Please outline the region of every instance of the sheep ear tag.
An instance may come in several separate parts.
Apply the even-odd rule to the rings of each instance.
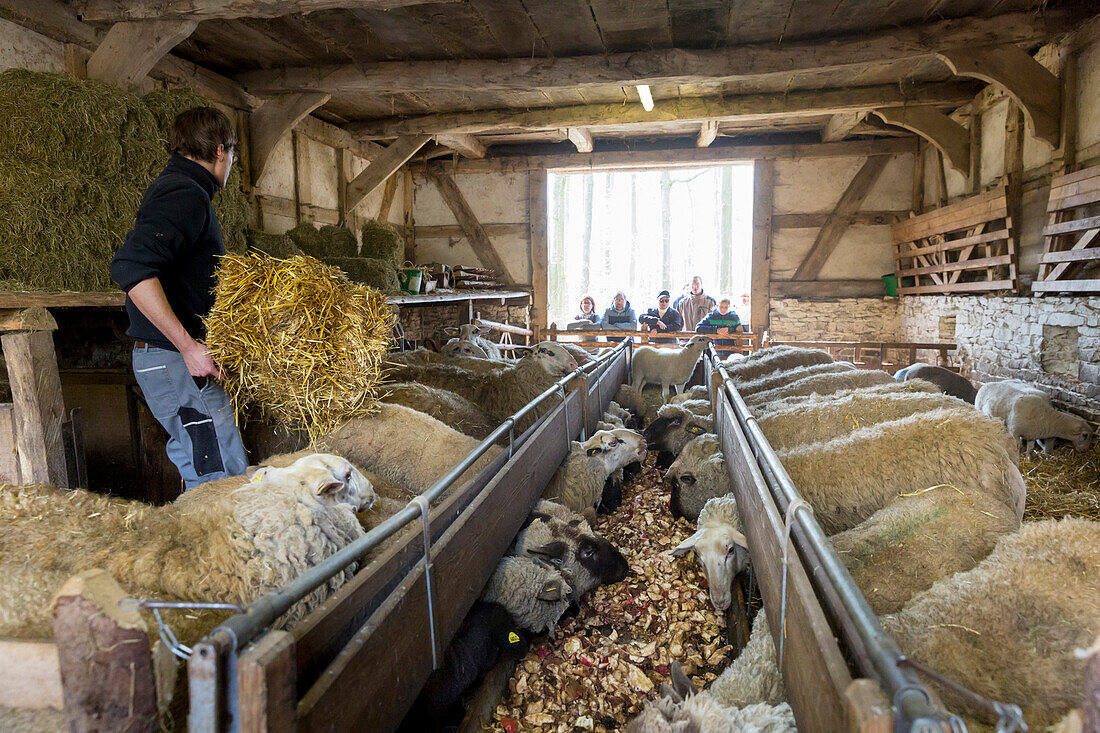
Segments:
[[[564,597],[565,593],[560,583],[556,582],[549,582],[540,589],[537,599],[544,601],[559,601]]]
[[[508,634],[508,643],[513,644],[519,643],[521,639],[518,634],[511,630]]]
[[[604,452],[603,445],[599,446],[588,448],[586,452],[587,456],[594,456]]]

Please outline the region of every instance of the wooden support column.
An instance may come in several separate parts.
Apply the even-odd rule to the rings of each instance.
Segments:
[[[849,226],[855,213],[860,207],[876,181],[893,156],[871,156],[854,177],[842,195],[827,222],[820,230],[811,248],[791,279],[797,281],[804,281],[816,279],[825,263],[836,248],[842,236]]]
[[[709,147],[714,141],[718,134],[718,120],[707,120],[702,123],[696,142],[696,147],[703,148]]]
[[[915,154],[913,177],[912,202],[912,211],[919,215],[924,211],[925,201],[925,173],[927,149],[925,143],[921,141]]]
[[[258,109],[251,113],[249,126],[251,170],[253,185],[258,183],[276,145],[286,132],[291,129],[314,110],[327,102],[331,95],[318,92],[280,95],[269,99]]]
[[[753,230],[751,260],[751,274],[750,297],[751,301],[750,326],[755,333],[761,333],[769,327],[770,301],[770,254],[772,235],[772,224],[774,193],[774,160],[765,158],[755,161],[754,168]]]
[[[387,180],[383,193],[376,219],[382,222],[386,222],[395,196],[398,183],[398,176],[394,175]]]
[[[412,173],[407,167],[403,174],[403,214],[405,245],[405,260],[416,264],[415,244],[416,238],[414,212],[414,183]]]
[[[934,148],[935,158],[935,168],[934,172],[937,178],[937,206],[941,207],[946,206],[949,198],[948,190],[946,180],[946,172],[945,157],[942,151],[938,148]]]
[[[536,337],[540,329],[548,328],[548,250],[547,197],[547,174],[545,170],[532,170],[529,175],[529,241],[531,264],[531,278],[533,293],[534,322]]]
[[[347,227],[349,226],[346,202],[347,162],[347,151],[343,148],[335,148],[337,175],[337,197],[338,225]]]
[[[591,153],[594,148],[594,142],[590,132],[587,128],[581,127],[569,127],[567,130],[568,139],[573,143],[579,153]]]
[[[197,26],[197,21],[176,19],[136,22],[122,22],[114,24],[87,62],[87,77],[131,91],[138,91],[140,83],[159,61],[166,56],[171,49],[190,36]]]
[[[63,488],[69,488],[62,428],[65,412],[52,334],[57,326],[52,316],[41,307],[6,313],[0,320],[0,338],[12,391],[15,419],[15,437],[22,481],[26,483],[46,483]]]
[[[975,195],[981,191],[981,158],[982,154],[981,116],[975,109],[969,116],[969,159],[968,190],[970,195]]]
[[[21,484],[16,437],[16,428],[14,406],[10,403],[0,405],[0,483]]]
[[[868,113],[864,111],[837,113],[830,118],[821,135],[823,142],[836,142],[844,139],[861,123]]]
[[[347,204],[350,210],[355,209],[371,193],[388,179],[432,138],[427,135],[409,135],[397,139],[391,145],[372,157],[368,166],[347,185]]]
[[[1059,175],[1071,172],[1076,169],[1077,97],[1077,73],[1078,53],[1074,50],[1069,53],[1064,60],[1061,77],[1062,85],[1062,100],[1060,138],[1060,144],[1054,159],[1054,174]]]
[[[487,152],[486,147],[478,138],[473,135],[467,134],[441,134],[436,136],[436,142],[440,145],[452,149],[467,158],[484,158]]]
[[[146,731],[153,733],[158,730],[158,714],[155,676],[146,625],[137,610],[119,608],[118,603],[127,594],[105,570],[93,569],[78,574],[65,583],[53,601],[54,635],[57,643],[68,730],[74,733],[94,733],[100,731]]]
[[[488,236],[451,176],[434,168],[429,168],[428,175],[436,186],[445,202],[454,214],[466,237],[478,258],[484,266],[499,273],[507,283],[515,283],[516,281],[493,246]]]
[[[907,129],[925,138],[943,152],[953,168],[964,175],[968,172],[970,157],[969,146],[970,140],[968,131],[955,121],[931,107],[914,107],[910,108],[879,108],[873,112],[887,123]]]

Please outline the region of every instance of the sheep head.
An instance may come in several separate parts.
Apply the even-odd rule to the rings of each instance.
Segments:
[[[729,720],[728,711],[709,691],[698,692],[677,661],[673,661],[671,667],[671,685],[663,682],[660,688],[661,698],[647,703],[639,715],[630,722],[626,729],[627,733],[693,733],[698,730],[719,733],[731,733],[742,730]]]
[[[1094,431],[1092,427],[1087,421],[1080,417],[1069,413],[1065,413],[1066,422],[1068,429],[1061,437],[1072,442],[1076,450],[1080,452],[1084,452],[1088,450],[1092,440]]]
[[[650,447],[677,456],[688,442],[699,436],[713,431],[713,419],[708,415],[697,415],[681,404],[665,404],[658,410],[657,417],[643,433],[646,442]]]
[[[444,356],[454,357],[458,356],[463,357],[488,358],[486,351],[479,345],[472,341],[452,337],[442,349],[441,352]]]
[[[683,348],[686,350],[692,350],[697,352],[701,352],[707,348],[707,346],[713,342],[713,338],[706,335],[695,335],[689,339]]]
[[[671,485],[670,509],[674,516],[696,519],[709,499],[729,493],[729,478],[716,436],[712,434],[704,434],[688,443],[666,473],[665,478]]]
[[[735,501],[730,497],[711,498],[700,514],[697,531],[670,552],[674,556],[681,556],[692,550],[707,579],[711,601],[717,611],[725,612],[731,604],[731,588],[735,578],[749,563],[747,541],[744,535],[737,529]]]
[[[645,439],[635,431],[623,428],[617,428],[610,430],[602,430],[597,432],[581,445],[589,458],[599,458],[608,474],[626,465],[645,459],[647,444]]]
[[[314,453],[300,458],[288,466],[280,468],[266,466],[259,469],[250,481],[270,485],[297,486],[310,492],[325,503],[348,504],[355,512],[369,510],[378,498],[369,480],[357,468],[344,458],[331,454]]]
[[[543,370],[552,376],[560,378],[567,375],[578,368],[577,362],[570,352],[559,344],[552,342],[539,342],[522,360],[531,360],[538,364]]]
[[[483,600],[503,606],[511,615],[518,625],[531,632],[538,633],[555,624],[568,607],[572,599],[573,591],[563,572],[531,557],[504,557],[491,577],[483,595]]]

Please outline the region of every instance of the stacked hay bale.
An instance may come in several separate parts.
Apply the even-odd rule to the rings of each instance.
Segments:
[[[0,289],[104,291],[115,289],[109,278],[109,262],[131,228],[143,192],[167,162],[167,130],[178,111],[209,103],[191,90],[160,91],[141,98],[102,83],[11,68],[0,75],[0,207],[6,214],[0,222]],[[214,198],[227,250],[243,251],[248,206],[239,184],[239,172],[234,170],[227,188]]]
[[[365,249],[363,257],[358,256],[358,245],[354,233],[344,227],[325,225],[318,229],[312,223],[304,222],[287,232],[287,236],[306,254],[342,269],[352,281],[363,283],[384,292],[398,291],[397,265],[392,258],[381,258],[368,254]],[[372,251],[378,251],[372,240]]]

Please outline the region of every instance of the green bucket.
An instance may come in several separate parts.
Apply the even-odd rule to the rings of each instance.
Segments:
[[[898,280],[895,274],[892,273],[881,276],[885,287],[886,296],[898,296]]]
[[[411,294],[418,294],[420,290],[423,271],[417,268],[404,268],[397,271],[401,291]]]

